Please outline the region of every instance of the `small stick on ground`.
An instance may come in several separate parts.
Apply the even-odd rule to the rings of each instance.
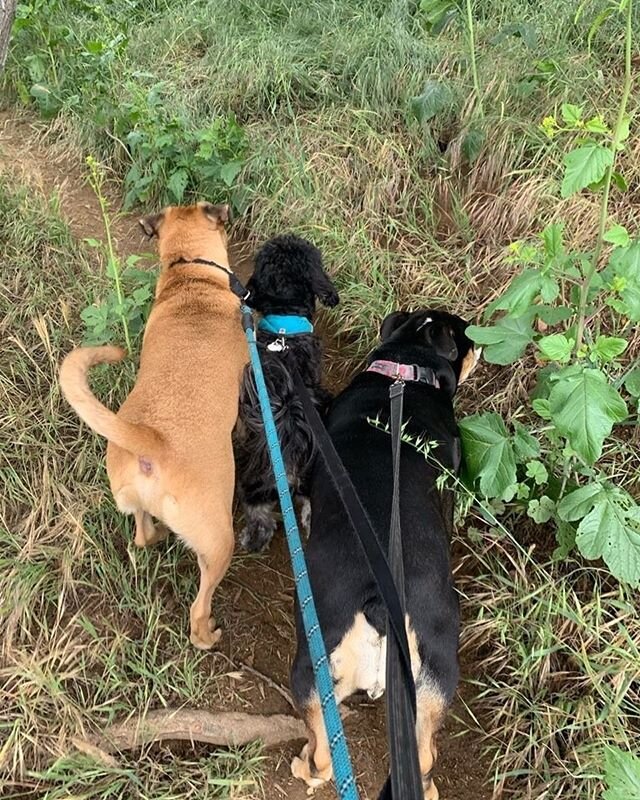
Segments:
[[[220,746],[239,746],[258,740],[266,747],[305,737],[305,728],[302,721],[292,716],[280,714],[264,715],[235,712],[210,712],[203,710],[177,709],[164,709],[149,712],[143,720],[133,719],[107,727],[103,733],[94,735],[75,744],[86,752],[90,748],[98,748],[105,753],[133,749],[156,741],[175,740],[207,743]]]

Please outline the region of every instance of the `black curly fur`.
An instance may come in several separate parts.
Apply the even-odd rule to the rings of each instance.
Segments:
[[[278,338],[270,333],[258,330],[257,340],[265,378],[292,493],[300,500],[307,497],[306,479],[315,449],[313,436],[296,393],[287,364],[289,360],[295,363],[314,401],[322,412],[332,397],[321,385],[321,343],[315,334],[299,334],[287,338],[287,353],[269,351],[267,346]],[[335,306],[339,300],[336,290],[324,271],[321,254],[312,244],[294,235],[281,235],[267,242],[256,255],[254,274],[246,285],[250,291],[249,304],[264,315],[271,314],[300,315],[313,320],[317,297],[325,306]],[[235,438],[235,453],[238,494],[245,516],[245,525],[240,538],[242,546],[251,551],[263,551],[270,542],[276,527],[274,516],[277,496],[252,369],[246,367],[241,390],[239,417]]]

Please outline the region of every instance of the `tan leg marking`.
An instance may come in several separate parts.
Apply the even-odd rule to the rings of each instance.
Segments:
[[[438,800],[439,795],[438,790],[431,776],[432,771],[437,759],[437,748],[435,736],[442,722],[445,711],[445,704],[440,696],[423,689],[417,693],[417,724],[416,729],[420,767],[423,778],[424,794],[425,800]]]
[[[134,541],[135,545],[141,548],[164,540],[169,535],[169,529],[162,523],[154,524],[151,515],[141,510],[134,512],[136,530]]]
[[[201,649],[210,649],[221,639],[222,631],[216,627],[215,621],[211,614],[211,602],[215,590],[226,573],[232,557],[234,546],[234,537],[231,519],[224,526],[211,524],[206,526],[206,533],[202,532],[198,537],[183,537],[196,552],[200,569],[200,584],[198,593],[191,607],[190,614],[191,631],[190,638],[193,645]]]

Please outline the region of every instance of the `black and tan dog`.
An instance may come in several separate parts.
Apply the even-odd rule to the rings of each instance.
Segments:
[[[459,470],[460,448],[452,401],[457,388],[475,366],[478,354],[464,332],[467,324],[459,317],[437,310],[392,313],[381,325],[381,343],[368,358],[368,367],[333,401],[325,423],[385,550],[388,546],[392,491],[392,456],[390,435],[382,428],[389,419],[389,386],[399,376],[405,380],[404,413],[404,437],[434,447],[427,457],[417,444],[402,443],[400,473],[400,506],[406,597],[406,623],[417,693],[417,741],[426,799],[435,800],[439,795],[430,775],[436,759],[435,736],[454,694],[459,675],[457,655],[459,628],[458,602],[450,569],[449,542],[453,521],[453,490],[437,488],[437,478],[446,470],[454,474]],[[359,689],[376,698],[385,690],[386,613],[358,541],[326,469],[318,457],[311,475],[311,530],[306,552],[308,569],[333,674],[338,703]],[[293,774],[314,787],[331,778],[330,755],[300,613],[296,607],[297,649],[291,672],[291,685],[295,702],[306,723],[309,741],[292,765]]]
[[[324,409],[331,397],[321,384],[321,344],[313,326],[317,298],[326,307],[334,307],[340,298],[325,271],[320,251],[309,242],[289,233],[271,239],[257,252],[254,272],[247,285],[250,294],[248,303],[263,316],[258,325],[257,338],[266,383],[282,449],[289,485],[294,498],[306,503],[308,470],[314,451],[314,440],[292,380],[290,368],[295,365],[318,409]],[[247,551],[263,551],[269,544],[277,527],[274,512],[278,500],[264,430],[264,426],[251,370],[247,369],[242,387],[239,420],[235,438],[235,449],[238,478],[238,494],[246,524],[240,534],[240,543]]]
[[[115,502],[122,513],[135,515],[135,543],[141,547],[165,538],[168,526],[197,554],[201,574],[199,591],[191,609],[191,642],[199,648],[211,648],[222,635],[211,616],[211,598],[229,565],[234,547],[232,508],[235,482],[232,432],[237,419],[240,385],[248,353],[240,321],[239,298],[230,290],[225,225],[228,219],[228,207],[202,203],[187,207],[170,207],[140,222],[148,236],[158,235],[161,267],[154,304],[146,327],[136,384],[116,415],[99,402],[87,386],[87,372],[94,364],[119,361],[125,352],[114,346],[78,348],[67,356],[60,369],[60,382],[63,394],[84,422],[107,439],[107,470]],[[153,516],[162,523],[155,526]]]

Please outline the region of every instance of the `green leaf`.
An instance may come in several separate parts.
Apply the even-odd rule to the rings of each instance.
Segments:
[[[429,121],[446,109],[452,104],[453,94],[448,85],[439,81],[429,80],[426,83],[422,94],[411,99],[410,104],[411,111],[420,123],[424,123]]]
[[[558,296],[560,292],[559,282],[547,275],[543,275],[540,290],[540,296],[544,303],[552,303]]]
[[[537,523],[542,524],[549,521],[552,517],[555,510],[555,503],[548,496],[543,496],[539,499],[541,500],[535,499],[530,500],[527,507],[527,515]]]
[[[561,105],[561,112],[562,118],[565,124],[570,127],[576,127],[582,118],[582,110],[580,106],[566,103]]]
[[[547,360],[554,361],[561,363],[566,363],[570,360],[575,342],[573,338],[568,339],[564,334],[552,334],[543,337],[538,341],[538,345],[542,354]]]
[[[425,24],[432,33],[437,34],[441,32],[452,18],[458,13],[457,3],[453,0],[421,0],[420,9],[424,17]]]
[[[536,460],[530,461],[526,464],[526,475],[534,480],[535,483],[539,486],[544,485],[548,480],[548,473],[546,467],[539,461]]]
[[[626,180],[623,175],[619,172],[612,172],[612,180],[616,187],[622,192],[626,192],[628,189],[628,185]]]
[[[460,422],[461,440],[466,466],[474,482],[478,480],[481,493],[488,498],[500,497],[508,488],[516,484],[516,464],[511,441],[502,418],[497,413],[485,413],[467,417]]]
[[[640,367],[636,367],[627,375],[624,381],[624,385],[629,394],[636,398],[640,398]]]
[[[553,550],[552,558],[557,561],[566,559],[575,546],[576,530],[573,525],[559,521],[556,527],[556,539],[558,546]]]
[[[585,368],[561,373],[555,382],[549,396],[549,407],[552,419],[559,433],[566,437],[573,450],[588,464],[593,464],[601,456],[604,439],[611,433],[614,423],[624,420],[627,415],[627,408],[624,401],[602,372],[596,369]]]
[[[604,135],[610,134],[610,131],[608,127],[601,116],[597,116],[592,118],[584,123],[584,128],[587,132]]]
[[[598,144],[589,144],[571,151],[564,157],[565,173],[561,188],[561,196],[565,198],[601,180],[604,176],[608,167],[612,166],[614,159],[613,153],[608,149]]]
[[[619,141],[622,142],[626,140],[629,136],[630,132],[630,125],[631,119],[630,115],[626,114],[622,117],[621,127],[619,133]]]
[[[537,457],[540,453],[540,445],[537,439],[529,433],[525,426],[515,420],[513,424],[514,428],[513,444],[516,460],[521,463]]]
[[[483,355],[485,362],[503,365],[509,364],[521,357],[527,346],[533,339],[533,332],[531,328],[531,315],[515,319],[508,316],[501,318],[496,325],[483,327],[477,326],[469,326],[465,332],[468,337],[478,344],[484,345]]]
[[[598,336],[595,343],[592,348],[592,352],[597,355],[602,362],[608,363],[612,361],[626,350],[628,343],[625,339],[616,337]]]
[[[558,514],[561,520],[568,522],[580,520],[590,512],[597,501],[597,499],[602,490],[601,484],[597,483],[591,483],[577,489],[564,496],[558,505]]]
[[[628,247],[631,243],[631,238],[626,228],[622,225],[616,224],[607,232],[603,236],[604,241],[608,242],[621,247]]]
[[[189,179],[189,175],[186,169],[177,169],[170,177],[167,184],[167,187],[172,196],[172,199],[179,204],[183,199],[185,190]]]
[[[485,132],[478,128],[471,128],[466,134],[462,142],[462,152],[464,156],[469,163],[473,163],[477,159],[480,154],[486,138]]]
[[[612,274],[617,279],[614,283],[617,287],[618,297],[609,300],[609,304],[616,310],[633,321],[640,322],[640,241],[635,239],[629,247],[623,248],[617,248],[612,252],[605,272],[610,280]]]
[[[542,276],[538,269],[528,268],[514,278],[505,292],[488,306],[485,315],[486,319],[498,310],[505,310],[513,317],[518,317],[530,309],[541,288]]]
[[[640,757],[630,752],[626,752],[616,747],[608,746],[605,751],[605,773],[604,778],[607,788],[603,794],[603,800],[640,800]]]
[[[243,163],[239,161],[231,161],[222,165],[220,169],[220,176],[227,187],[231,187],[243,166]]]
[[[532,402],[532,407],[535,412],[543,419],[547,420],[551,420],[552,416],[551,413],[549,400],[545,399],[534,399]]]
[[[547,225],[542,232],[541,236],[543,240],[545,254],[549,260],[555,259],[565,255],[563,240],[564,225],[555,223]]]
[[[597,559],[602,557],[612,573],[619,580],[630,583],[634,587],[640,585],[640,509],[629,495],[615,487],[603,488],[594,507],[579,525],[576,537],[576,544],[582,555],[588,559]]]

